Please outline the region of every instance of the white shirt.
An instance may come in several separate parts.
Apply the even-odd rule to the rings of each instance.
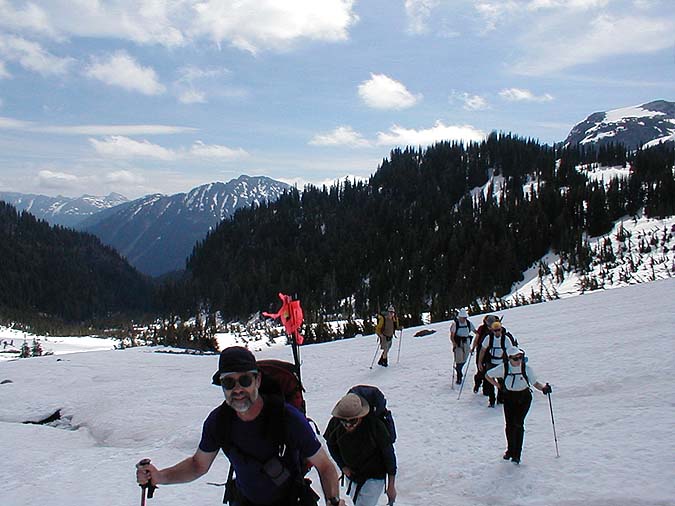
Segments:
[[[509,361],[508,368],[508,377],[505,378],[504,365],[503,363],[487,371],[487,375],[494,379],[500,378],[505,379],[504,383],[506,390],[513,391],[521,391],[529,389],[529,386],[534,384],[537,380],[534,372],[529,366],[525,365],[525,372],[529,381],[529,385],[522,374],[521,363],[515,365]]]

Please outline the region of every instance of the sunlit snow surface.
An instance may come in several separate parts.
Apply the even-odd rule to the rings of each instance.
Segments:
[[[664,506],[673,504],[675,493],[675,388],[670,380],[675,356],[671,329],[675,329],[675,280],[669,279],[504,311],[505,324],[519,339],[540,379],[554,385],[552,399],[561,457],[556,458],[548,401],[537,391],[529,416],[522,465],[501,461],[504,443],[502,410],[487,408],[486,398],[466,387],[459,401],[450,383],[451,356],[446,322],[427,326],[437,332],[424,338],[411,337],[418,329],[404,329],[402,341],[395,340],[390,368],[368,369],[376,348],[374,336],[302,348],[303,370],[309,414],[323,429],[336,400],[354,383],[378,384],[386,394],[398,424],[398,505]],[[0,468],[0,504],[15,506],[110,506],[140,504],[140,490],[134,480],[134,463],[147,456],[160,466],[168,466],[191,454],[197,446],[204,417],[223,400],[221,391],[209,383],[217,362],[217,357],[156,353],[150,347],[31,358],[0,363],[0,386],[0,446],[3,456]],[[220,505],[223,489],[207,483],[226,481],[227,461],[220,455],[208,475],[191,484],[160,487],[148,506]],[[59,409],[63,416],[60,427],[25,425],[20,422],[40,419]],[[257,353],[259,357],[291,359],[291,349],[279,345]]]

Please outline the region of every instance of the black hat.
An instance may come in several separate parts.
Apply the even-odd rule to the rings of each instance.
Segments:
[[[212,384],[220,386],[220,376],[225,373],[238,372],[244,372],[257,370],[257,365],[255,357],[247,348],[239,346],[233,346],[225,349],[220,353],[218,369],[212,378]]]

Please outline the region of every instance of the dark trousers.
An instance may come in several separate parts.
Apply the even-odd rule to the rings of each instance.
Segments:
[[[504,405],[505,433],[507,441],[507,452],[510,457],[520,461],[524,437],[524,421],[530,408],[532,400],[532,395],[529,389],[526,390],[517,392],[507,391],[504,392]]]

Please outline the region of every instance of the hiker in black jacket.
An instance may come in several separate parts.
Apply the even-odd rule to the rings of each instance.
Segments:
[[[507,449],[503,456],[504,460],[510,460],[516,464],[520,464],[524,435],[524,422],[532,401],[531,387],[536,388],[546,395],[552,392],[550,384],[539,382],[530,366],[525,364],[524,351],[514,346],[509,346],[506,351],[508,357],[507,361],[487,371],[486,378],[495,387],[503,393],[504,403],[505,432],[507,441]]]
[[[332,412],[332,417],[324,434],[330,454],[350,481],[348,492],[351,496],[355,506],[375,506],[384,488],[390,504],[393,504],[396,498],[395,477],[396,471],[396,458],[390,434],[385,424],[375,416],[365,416],[370,412],[370,407],[365,399],[354,393],[349,393],[337,403]]]

